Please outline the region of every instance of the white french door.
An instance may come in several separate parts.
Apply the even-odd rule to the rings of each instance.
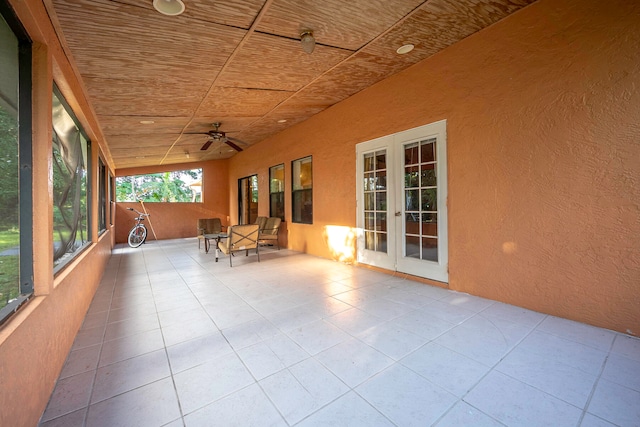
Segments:
[[[448,283],[447,205],[446,136],[446,121],[441,121],[366,142],[357,145],[357,183],[358,205],[357,213],[358,243],[358,262]]]

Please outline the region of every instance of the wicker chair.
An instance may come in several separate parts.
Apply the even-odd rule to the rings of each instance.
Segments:
[[[264,227],[260,230],[258,239],[261,244],[275,244],[279,250],[280,249],[278,235],[281,222],[281,218],[277,217],[269,217],[266,221]]]
[[[197,219],[197,226],[198,234],[197,234],[199,250],[201,246],[201,243],[204,239],[204,234],[214,234],[221,233],[222,229],[221,220],[218,218],[209,218],[205,219]]]

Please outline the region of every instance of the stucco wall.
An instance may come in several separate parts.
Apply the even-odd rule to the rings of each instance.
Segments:
[[[35,426],[45,408],[79,328],[94,295],[111,252],[111,239],[108,232],[102,236],[101,240],[86,251],[55,282],[55,287],[50,294],[36,297],[23,309],[18,312],[0,332],[0,377],[2,386],[0,390],[0,426]]]
[[[139,168],[118,169],[115,176],[124,176],[198,168],[203,167],[203,203],[145,203],[144,207],[150,215],[151,226],[147,223],[148,235],[147,239],[152,241],[156,236],[158,240],[189,237],[195,237],[197,233],[197,218],[220,218],[224,226],[228,225],[229,206],[228,201],[229,197],[228,180],[228,160],[215,161]],[[125,208],[132,207],[143,212],[141,203],[116,203],[115,236],[117,243],[123,243],[127,241],[129,231],[133,225],[135,214]]]
[[[268,213],[268,166],[285,163],[287,221],[291,216],[291,159],[313,155],[314,225],[289,224],[289,248],[325,257],[334,257],[326,243],[325,226],[332,225],[355,227],[355,143],[441,120],[447,119],[450,288],[552,314],[637,335],[640,331],[640,256],[640,121],[640,3],[621,0],[541,0],[450,48],[366,90],[296,126],[232,158],[229,177],[231,213],[237,211],[236,179],[258,172],[261,213]]]

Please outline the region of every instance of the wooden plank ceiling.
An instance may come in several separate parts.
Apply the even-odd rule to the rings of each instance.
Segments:
[[[206,152],[199,149],[210,137],[191,133],[212,131],[211,123],[222,122],[220,130],[243,142],[240,146],[246,148],[314,115],[330,106],[506,17],[536,0],[234,0],[184,0],[187,10],[180,16],[165,16],[154,10],[151,0],[44,0],[65,48],[81,75],[90,101],[96,113],[116,168],[188,162],[231,157],[236,152],[224,143],[215,142]],[[312,29],[317,44],[312,54],[303,53],[300,42],[301,31]],[[396,54],[396,50],[405,43],[415,44],[415,50],[405,55]]]

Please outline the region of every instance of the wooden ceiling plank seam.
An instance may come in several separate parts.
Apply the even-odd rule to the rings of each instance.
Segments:
[[[180,134],[169,148],[160,163],[161,166],[173,148],[178,142],[187,129],[192,123],[197,115],[200,108],[214,88],[219,77],[229,65],[247,42],[251,35],[254,31],[261,19],[270,7],[274,0],[265,0],[264,4],[255,18],[250,28],[248,29],[243,38],[230,55],[214,79],[211,85],[191,116],[189,120],[182,130]]]
[[[102,152],[106,161],[111,169],[115,171],[116,167],[115,161],[111,153],[110,148],[103,133],[97,112],[96,112],[87,88],[84,83],[84,79],[79,77],[81,74],[77,66],[76,62],[63,32],[62,27],[58,18],[51,0],[43,0],[43,4],[59,43],[70,67],[73,71],[76,82],[80,88],[88,108],[90,114],[97,125],[97,129],[90,129],[96,135]]]
[[[284,104],[296,95],[312,85],[327,74],[331,72],[353,58],[369,46],[385,36],[418,12],[421,8],[432,0],[425,0],[383,32],[379,34],[364,45],[336,64],[323,72],[315,78],[310,81],[287,98],[283,100],[264,115],[263,118],[271,114],[283,104]],[[256,120],[256,122],[250,124],[248,127],[250,127],[261,120],[262,118]]]

